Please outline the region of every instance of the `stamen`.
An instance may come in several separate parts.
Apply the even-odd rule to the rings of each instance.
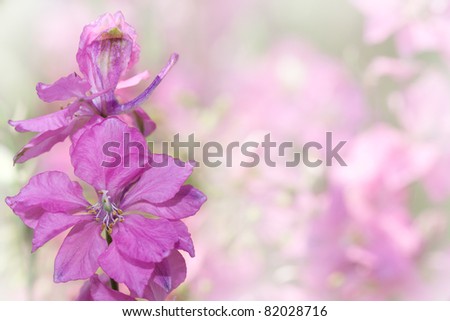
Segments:
[[[89,214],[95,214],[95,220],[98,222],[102,221],[102,231],[105,227],[108,233],[111,234],[113,226],[118,222],[123,222],[124,218],[122,215],[123,211],[118,208],[115,204],[111,202],[110,197],[107,190],[102,190],[97,193],[101,197],[100,201],[93,205],[87,208]]]

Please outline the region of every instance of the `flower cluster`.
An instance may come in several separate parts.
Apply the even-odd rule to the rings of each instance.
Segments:
[[[95,200],[85,199],[82,186],[68,177],[65,173],[57,171],[44,172],[32,177],[16,196],[6,198],[6,202],[25,224],[33,230],[32,252],[64,231],[70,229],[55,259],[54,282],[88,279],[80,293],[79,300],[131,300],[137,298],[152,300],[162,300],[185,280],[186,266],[181,250],[194,257],[194,246],[187,228],[181,219],[195,214],[206,200],[205,195],[185,182],[192,173],[193,167],[169,156],[153,154],[148,149],[144,149],[144,163],[141,150],[118,149],[124,162],[115,167],[102,166],[109,157],[102,152],[105,144],[112,142],[122,143],[124,135],[142,146],[147,146],[145,138],[155,129],[155,125],[148,115],[139,107],[155,89],[179,57],[173,53],[168,63],[145,90],[138,97],[126,102],[121,102],[115,91],[137,84],[147,77],[147,71],[128,79],[123,79],[125,73],[137,62],[140,50],[136,40],[135,30],[125,21],[121,11],[113,15],[107,13],[85,27],[81,35],[77,61],[83,77],[74,73],[49,85],[38,83],[37,88],[38,97],[47,102],[71,100],[67,107],[51,114],[23,121],[10,121],[17,131],[38,133],[14,158],[15,163],[22,163],[51,149],[53,145],[69,137],[72,141],[70,156],[75,175],[95,190]],[[160,163],[163,157],[165,166],[151,166]]]

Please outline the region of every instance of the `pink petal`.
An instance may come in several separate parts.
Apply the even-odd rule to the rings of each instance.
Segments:
[[[195,251],[192,239],[187,227],[182,221],[176,220],[178,221],[171,221],[172,225],[177,232],[179,237],[178,241],[175,246],[176,249],[178,249],[186,251],[191,257],[195,257]]]
[[[122,13],[118,12],[113,15],[108,13],[101,16],[95,21],[84,28],[80,38],[79,49],[77,53],[77,60],[81,71],[88,79],[95,89],[94,91],[100,91],[106,89],[110,89],[114,90],[121,76],[125,71],[133,66],[138,60],[140,48],[136,42],[136,32],[130,25],[126,23]]]
[[[79,301],[94,301],[91,294],[91,279],[96,276],[98,275],[96,273],[95,275],[85,282],[82,286],[80,290],[80,292],[76,300]]]
[[[54,280],[56,283],[89,278],[95,273],[99,266],[98,261],[98,257],[106,250],[107,246],[106,240],[101,237],[102,225],[95,221],[86,221],[75,225],[65,239],[60,248],[55,261]]]
[[[127,215],[124,222],[117,224],[113,230],[113,239],[116,243],[117,248],[120,253],[126,256],[135,263],[140,262],[144,263],[159,262],[167,256],[174,247],[178,239],[178,235],[169,221],[162,219],[149,219],[139,215]]]
[[[152,275],[154,267],[154,263],[135,263],[130,262],[130,259],[120,253],[117,249],[115,240],[109,246],[105,253],[100,256],[99,261],[100,266],[107,275],[120,283],[124,283],[129,289],[135,293],[137,297],[143,297],[145,288],[147,285]]]
[[[148,79],[150,76],[149,72],[146,70],[132,77],[125,80],[119,81],[118,85],[117,85],[116,89],[123,89],[131,87],[138,85],[141,81]]]
[[[149,116],[142,108],[138,107],[131,112],[132,116],[136,125],[136,129],[137,127],[145,137],[149,135],[156,129],[156,125],[154,122]]]
[[[132,111],[133,112],[121,114],[117,116],[119,118],[129,125],[129,126],[137,128],[145,137],[149,135],[156,129],[156,125],[154,122],[142,108],[139,107]]]
[[[158,163],[157,167],[151,167],[144,172],[137,183],[131,187],[125,196],[122,204],[123,210],[133,204],[143,201],[153,203],[160,203],[171,199],[178,193],[182,185],[191,174],[193,170],[193,166],[188,163],[184,163],[167,155],[153,155],[153,160]]]
[[[30,119],[19,121],[14,121],[10,120],[8,123],[15,128],[16,131],[21,132],[43,132],[58,129],[62,127],[68,126],[70,119],[67,114],[67,110],[63,109],[53,113]]]
[[[87,81],[80,77],[75,73],[73,73],[65,77],[62,77],[52,84],[48,85],[49,84],[38,83],[36,87],[37,93],[40,99],[46,102],[61,101],[69,99],[74,97],[79,98],[84,97],[86,92],[92,87]]]
[[[70,154],[72,154],[74,147],[77,143],[79,138],[83,135],[86,130],[92,127],[97,124],[101,123],[104,119],[103,117],[97,115],[93,115],[80,129],[73,133],[70,137],[70,139],[72,143],[70,147]]]
[[[33,138],[15,155],[14,159],[14,163],[23,163],[28,160],[50,150],[54,145],[60,142],[65,140],[68,136],[77,131],[88,119],[84,118],[82,119],[78,119],[70,122],[68,126],[59,128],[58,129],[45,131],[39,134]]]
[[[155,265],[154,273],[151,281],[145,291],[144,298],[151,300],[164,300],[170,292],[179,286],[186,278],[186,266],[184,258],[179,252],[175,250],[166,258],[161,262]]]
[[[86,215],[74,215],[63,213],[44,213],[40,218],[34,232],[32,243],[32,252],[36,251],[39,248],[47,242],[69,228],[80,222],[88,220],[92,221],[92,216]]]
[[[176,220],[191,216],[198,212],[198,211],[207,198],[204,194],[190,185],[183,185],[180,189],[178,193],[170,200],[160,203],[153,203],[143,202],[135,203],[131,205],[121,206],[128,211],[140,211],[161,217],[163,218]],[[125,200],[125,204],[129,204],[127,193]]]
[[[108,190],[113,199],[133,180],[143,172],[146,158],[147,149],[146,142],[144,138],[137,129],[128,127],[125,123],[115,118],[108,118],[86,130],[78,139],[76,145],[72,148],[71,158],[75,174],[82,179],[94,187],[97,191],[102,190]],[[130,144],[139,144],[140,148],[133,146],[125,146],[124,142],[127,134],[129,138]],[[104,153],[109,151],[115,154],[116,158],[110,155]],[[104,146],[112,146],[105,150]]]
[[[97,274],[94,274],[83,286],[77,299],[79,301],[132,301],[135,299],[130,296],[124,294],[118,291],[112,290],[107,284],[109,279],[102,276],[102,280]]]
[[[76,182],[71,181],[68,176],[64,173],[56,171],[51,171],[35,175],[30,180],[28,184],[24,186],[16,196],[6,198],[6,202],[12,209],[24,222],[28,226],[32,228],[36,228],[38,221],[44,212],[63,213],[75,213],[86,209],[89,203],[84,199],[81,186]]]

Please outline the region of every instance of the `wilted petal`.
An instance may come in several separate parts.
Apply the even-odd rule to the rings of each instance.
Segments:
[[[174,247],[178,239],[178,235],[169,221],[162,219],[153,219],[145,218],[140,215],[126,215],[124,222],[117,224],[114,228],[113,239],[116,243],[117,248],[119,252],[126,256],[131,260],[144,263],[159,262],[167,256]]]
[[[110,281],[104,274],[100,277],[95,273],[83,286],[77,299],[79,301],[132,301],[135,299],[130,296],[124,294],[118,291],[112,289],[106,284]]]
[[[118,119],[114,118],[108,118],[86,130],[78,139],[76,144],[73,148],[71,154],[71,158],[75,174],[82,179],[94,187],[98,191],[107,189],[114,202],[116,196],[133,180],[141,174],[144,169],[146,156],[146,142],[144,138],[137,129],[128,127],[125,123]],[[130,143],[125,145],[127,138]]]
[[[36,251],[39,248],[47,242],[62,232],[82,221],[91,220],[92,222],[92,216],[84,215],[74,215],[63,213],[44,213],[40,218],[34,232],[32,243],[32,252]]]
[[[74,97],[79,98],[84,97],[86,92],[92,87],[87,81],[80,77],[75,73],[73,73],[68,76],[60,78],[52,84],[48,84],[38,83],[36,87],[37,93],[40,99],[46,102],[61,101],[69,99]]]
[[[101,237],[101,224],[93,220],[90,222],[82,222],[75,225],[65,239],[59,251],[55,260],[54,282],[65,282],[73,280],[85,279],[91,277],[99,267],[98,261],[98,257],[106,250],[107,246],[106,240]]]
[[[71,181],[69,177],[64,173],[56,171],[51,171],[38,174],[32,177],[27,185],[26,184],[16,196],[6,198],[6,202],[11,208],[24,222],[28,226],[32,228],[36,228],[37,222],[44,212],[65,213],[74,213],[85,209],[90,204],[84,199],[81,186],[76,182]]]
[[[194,215],[200,208],[207,198],[202,192],[190,185],[183,185],[175,196],[167,201],[160,203],[139,202],[128,206],[124,206],[122,207],[128,211],[136,211],[148,213],[164,218],[176,220],[188,217]],[[127,204],[129,204],[128,197],[128,193],[126,197]]]
[[[171,199],[179,192],[182,185],[191,174],[193,170],[193,166],[188,163],[184,163],[167,155],[153,155],[153,161],[156,161],[158,165],[152,167],[146,170],[141,176],[137,183],[130,188],[125,197],[122,203],[123,210],[136,203],[144,201],[154,203],[160,203]]]
[[[145,288],[147,285],[152,275],[154,267],[154,263],[149,263],[135,262],[131,260],[127,256],[122,254],[117,250],[115,240],[108,247],[105,253],[102,254],[99,259],[100,266],[107,275],[120,283],[124,283],[129,289],[135,293],[137,297],[143,297]]]
[[[155,265],[155,267],[152,279],[145,291],[144,298],[151,300],[164,300],[170,292],[179,286],[186,278],[186,266],[185,261],[181,254],[178,251],[174,250],[170,255],[161,262]]]

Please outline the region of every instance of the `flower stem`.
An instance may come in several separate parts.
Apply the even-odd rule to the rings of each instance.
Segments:
[[[119,290],[118,283],[112,278],[110,278],[110,284],[112,289],[117,291]],[[106,238],[108,245],[110,245],[112,241],[112,239],[111,235],[107,232],[106,233]]]

